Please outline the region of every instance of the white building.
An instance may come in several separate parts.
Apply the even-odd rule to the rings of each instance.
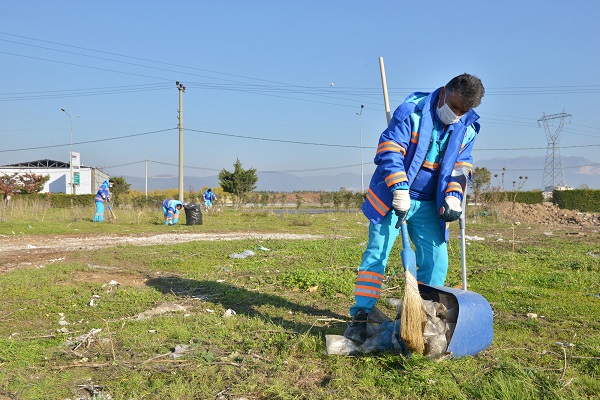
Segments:
[[[0,175],[11,175],[15,173],[32,173],[38,175],[49,175],[50,179],[45,184],[41,193],[62,193],[71,194],[71,168],[69,163],[45,159],[34,161],[0,166]],[[79,183],[75,180],[74,194],[95,194],[103,181],[109,179],[109,175],[95,168],[81,165],[76,169],[74,164],[74,174],[79,173]]]

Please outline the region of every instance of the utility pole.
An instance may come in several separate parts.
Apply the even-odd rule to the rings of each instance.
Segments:
[[[387,86],[385,70],[383,57],[379,57],[380,71],[382,83],[383,94],[384,100],[384,104],[387,124],[389,124],[391,119],[391,115],[389,103]]]
[[[178,187],[179,195],[179,201],[184,202],[184,186],[183,179],[184,175],[183,160],[183,94],[185,91],[185,87],[181,83],[177,81],[176,86],[179,92],[179,102],[178,117],[179,139],[179,183]]]
[[[73,163],[73,154],[72,141],[73,143],[72,134],[72,124],[73,120],[69,113],[67,112],[65,108],[61,108],[61,112],[62,110],[68,117],[70,121],[70,151],[69,158],[70,172],[70,176],[69,180],[71,187],[71,195],[76,194],[75,183],[74,184]],[[77,115],[78,118],[81,115]]]
[[[355,113],[359,116],[360,128],[360,152],[361,174],[361,194],[365,194],[364,187],[364,176],[363,167],[363,145],[362,136],[363,138],[362,131],[362,112],[364,107],[365,106],[361,104],[360,111],[359,113]]]
[[[146,159],[145,162],[145,197],[147,200],[148,196],[148,159]]]
[[[558,186],[565,185],[561,155],[560,154],[560,137],[566,118],[572,116],[563,111],[562,113],[547,115],[544,113],[542,117],[538,121],[538,125],[544,127],[547,135],[547,151],[545,163],[544,174],[542,185],[542,190],[546,190],[547,187],[551,186],[553,191]],[[558,122],[558,126],[553,131],[551,126],[554,122]]]

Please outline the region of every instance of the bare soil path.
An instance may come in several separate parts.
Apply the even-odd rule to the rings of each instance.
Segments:
[[[109,247],[126,244],[137,246],[144,246],[160,244],[169,244],[194,241],[238,240],[247,239],[265,240],[269,239],[288,240],[306,240],[322,238],[322,236],[305,234],[271,233],[262,233],[243,232],[239,233],[177,233],[142,235],[97,235],[91,234],[69,235],[38,235],[16,236],[0,235],[0,273],[20,267],[41,267],[47,264],[62,260],[72,251],[89,250]]]
[[[126,244],[141,246],[197,241],[233,240],[250,239],[263,240],[268,239],[291,240],[306,240],[323,238],[323,236],[305,234],[240,232],[238,233],[175,233],[124,235],[113,234],[107,235],[86,234],[48,235],[0,235],[0,273],[20,267],[41,267],[54,262],[64,260],[71,251],[89,250]],[[534,224],[540,226],[568,229],[576,233],[584,231],[598,232],[600,228],[600,213],[582,213],[577,211],[561,209],[554,205],[548,204],[536,204],[532,205],[506,202],[492,205],[487,208],[489,215],[498,215],[498,220],[515,224]]]

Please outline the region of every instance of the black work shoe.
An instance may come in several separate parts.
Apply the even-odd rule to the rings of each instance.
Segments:
[[[367,338],[367,329],[368,315],[365,311],[361,309],[354,315],[352,321],[348,326],[344,333],[344,337],[353,341],[360,344],[364,343]]]

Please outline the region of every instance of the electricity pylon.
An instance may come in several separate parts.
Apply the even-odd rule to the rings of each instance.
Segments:
[[[547,149],[544,172],[542,186],[543,190],[550,185],[553,189],[557,186],[565,185],[561,155],[560,154],[560,136],[567,117],[571,117],[571,114],[566,114],[563,109],[563,113],[548,115],[544,114],[538,121],[538,125],[544,127],[547,137]]]

